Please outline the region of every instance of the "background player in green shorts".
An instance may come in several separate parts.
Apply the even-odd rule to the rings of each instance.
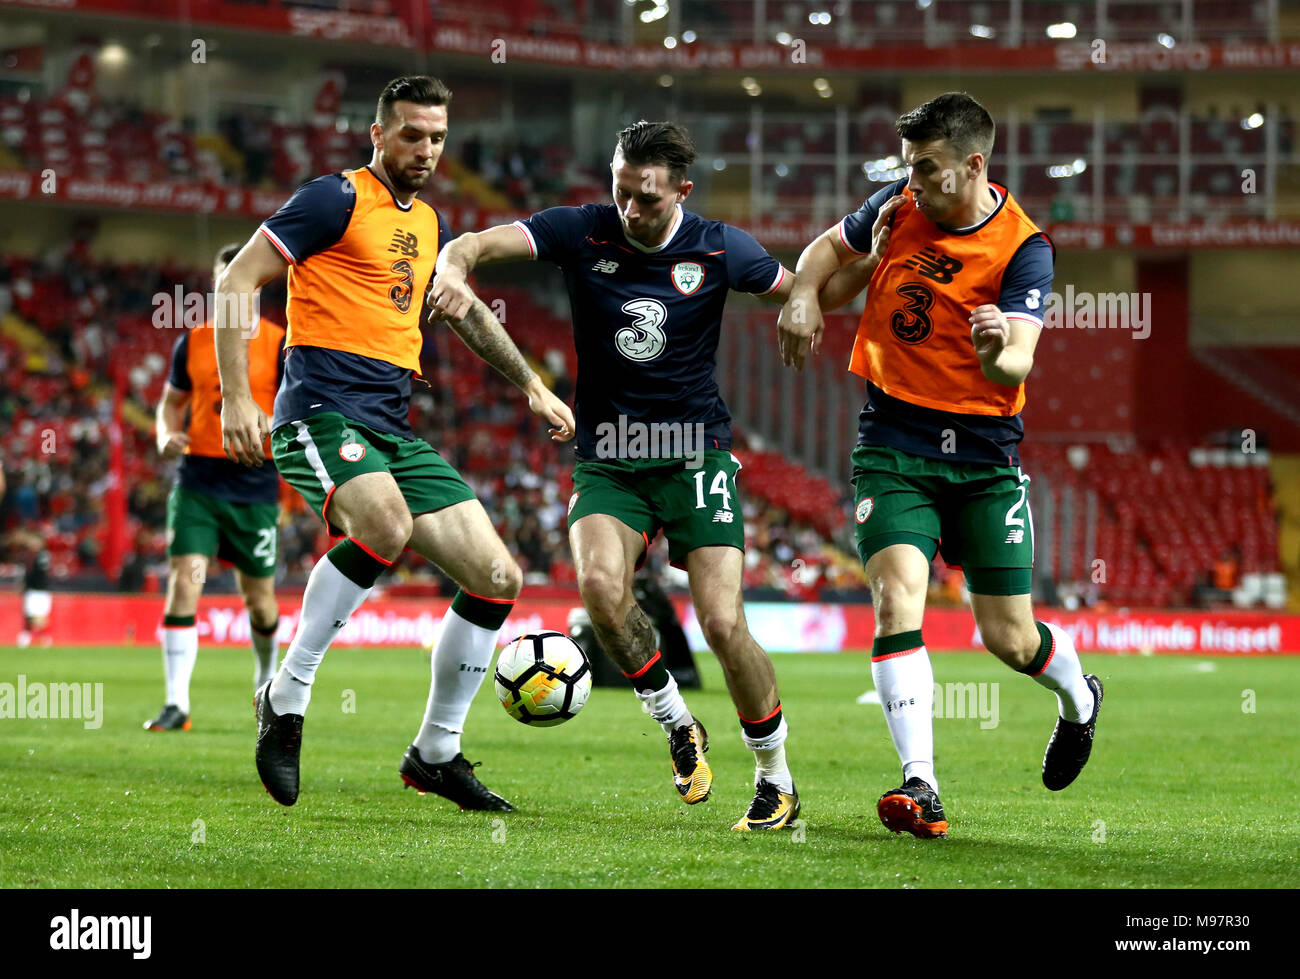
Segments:
[[[731,420],[716,383],[715,361],[724,303],[730,289],[781,302],[793,277],[747,233],[682,209],[693,185],[685,175],[696,154],[685,129],[672,123],[641,121],[620,132],[612,163],[613,204],[553,208],[511,225],[462,236],[441,253],[432,298],[434,307],[454,318],[464,315],[473,301],[465,277],[480,263],[532,259],[552,261],[563,270],[569,290],[579,364],[575,401],[578,431],[569,531],[581,596],[602,646],[631,680],[639,697],[668,736],[676,791],[688,805],[707,800],[712,784],[704,726],[694,718],[655,646],[652,625],[633,597],[632,576],[656,532],[666,533],[672,562],[687,569],[697,617],[710,647],[717,655],[740,718],[744,742],[756,755],[755,798],[734,830],[777,829],[791,824],[801,806],[785,757],[786,728],[771,660],[748,631],[741,594],[744,531],[735,481],[741,464],[730,454]]]
[[[867,403],[860,416],[859,444],[853,455],[857,538],[873,594],[877,623],[871,671],[904,772],[904,785],[880,797],[877,812],[887,828],[925,838],[944,836],[948,828],[934,771],[932,724],[933,675],[921,632],[930,563],[938,549],[950,565],[963,566],[982,642],[1001,660],[1056,693],[1060,713],[1043,760],[1043,782],[1050,790],[1064,789],[1080,774],[1090,755],[1102,690],[1100,679],[1083,674],[1073,642],[1061,628],[1035,620],[1030,591],[1034,531],[1017,450],[1024,432],[1019,414],[1053,276],[1053,246],[1004,188],[988,181],[987,164],[994,142],[994,123],[985,109],[965,93],[947,93],[900,117],[896,125],[910,177],[885,188],[804,250],[792,294],[778,321],[783,360],[799,368],[822,328],[817,293],[842,266],[870,283],[850,368],[867,379]]]
[[[274,673],[279,619],[274,589],[277,554],[279,480],[273,464],[256,471],[228,460],[222,448],[219,411],[220,389],[211,326],[183,330],[173,347],[169,377],[156,410],[157,447],[164,458],[181,458],[180,470],[166,507],[169,571],[162,629],[166,694],[161,712],[143,725],[150,730],[190,730],[190,682],[198,654],[197,610],[212,555],[235,565],[236,583],[249,614],[251,643],[256,657],[255,690]],[[256,399],[270,408],[283,364],[283,328],[262,319],[249,350]],[[212,272],[216,278],[241,247],[235,243],[220,249]]]

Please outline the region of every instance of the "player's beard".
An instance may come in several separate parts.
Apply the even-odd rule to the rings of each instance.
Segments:
[[[381,155],[381,162],[394,187],[401,191],[408,192],[417,192],[425,187],[432,175],[433,171],[432,167],[422,176],[416,177],[409,174],[405,168],[398,168],[393,165],[387,156]]]

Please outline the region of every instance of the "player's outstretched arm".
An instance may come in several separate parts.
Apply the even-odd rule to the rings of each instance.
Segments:
[[[844,305],[864,289],[888,248],[893,215],[906,199],[901,195],[895,195],[881,205],[872,227],[872,250],[864,256],[852,251],[842,239],[839,224],[825,231],[805,249],[798,260],[795,279],[778,321],[778,334],[783,364],[802,369],[805,354],[810,348],[814,353],[819,349],[824,323],[820,312]]]
[[[472,351],[527,395],[530,409],[547,420],[552,426],[550,433],[553,440],[563,442],[572,438],[576,430],[576,423],[568,406],[551,392],[532,369],[498,320],[484,303],[475,296],[466,315],[458,321],[451,321],[452,328]]]
[[[191,393],[166,384],[155,413],[155,431],[158,450],[163,457],[169,459],[182,455],[189,444],[190,440],[185,430],[184,420],[185,410],[191,398]]]
[[[803,251],[797,264],[795,277],[778,318],[778,339],[782,364],[802,369],[806,353],[810,350],[816,352],[824,326],[819,295],[824,285],[851,253],[838,239],[837,230],[833,228],[816,239]]]
[[[431,308],[430,319],[445,318],[455,322],[465,318],[477,298],[467,284],[468,275],[479,265],[500,262],[532,259],[532,250],[523,232],[513,225],[500,225],[482,231],[462,234],[440,250],[435,268],[435,277],[428,295],[428,302]]]
[[[256,329],[258,320],[254,295],[260,286],[285,270],[288,263],[259,230],[222,271],[214,286],[214,329],[217,360],[222,393],[221,417],[224,449],[228,458],[246,465],[261,466],[264,460],[263,443],[269,432],[269,421],[252,396],[249,384],[248,344]]]

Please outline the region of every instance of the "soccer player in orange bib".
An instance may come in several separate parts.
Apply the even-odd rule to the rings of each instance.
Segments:
[[[227,453],[249,466],[262,464],[262,439],[270,432],[275,463],[286,480],[304,496],[333,536],[344,538],[314,566],[303,599],[300,622],[276,677],[257,690],[257,769],[275,801],[292,806],[298,797],[302,726],[316,672],[330,643],[369,594],[379,576],[408,547],[442,568],[459,585],[432,653],[432,680],[423,723],[397,769],[407,786],[444,796],[464,809],[508,811],[514,807],[480,783],[461,750],[461,736],[472,699],[489,672],[497,636],[521,588],[522,574],[469,485],[431,446],[412,432],[409,419],[411,377],[420,367],[422,301],[440,249],[450,237],[444,220],[415,194],[429,181],[445,144],[450,91],[436,78],[417,76],[394,79],[381,93],[370,133],[375,152],[368,166],[311,180],[261,226],[217,281],[218,300],[234,299],[288,269],[288,328],[285,374],[270,423],[249,393],[244,331],[221,317],[238,303],[218,302],[217,348],[223,391],[222,425]],[[476,299],[467,315],[452,326],[467,346],[520,388],[560,442],[574,437],[573,413],[539,380],[488,308]]]
[[[190,730],[190,681],[198,655],[197,609],[212,554],[235,565],[237,585],[249,613],[251,642],[257,663],[253,687],[268,681],[275,671],[279,618],[274,590],[280,483],[274,464],[254,470],[230,461],[224,452],[220,419],[221,399],[212,321],[182,331],[173,347],[170,373],[156,411],[156,439],[163,458],[181,457],[178,479],[168,498],[167,521],[169,572],[162,628],[165,687],[165,703],[157,716],[143,724],[148,731]],[[258,320],[249,343],[250,392],[264,411],[273,404],[283,365],[284,328],[267,320]],[[215,279],[241,248],[233,243],[220,249],[212,272]]]
[[[921,632],[930,565],[936,553],[965,571],[979,633],[989,652],[1055,693],[1060,712],[1043,761],[1043,782],[1051,790],[1064,789],[1079,775],[1090,755],[1103,690],[1099,678],[1083,674],[1072,639],[1058,627],[1035,620],[1030,594],[1034,532],[1017,447],[1023,436],[1024,381],[1030,370],[1053,277],[1054,247],[1004,187],[988,180],[987,164],[994,144],[994,122],[986,110],[965,93],[946,93],[900,117],[896,125],[910,176],[873,195],[861,208],[817,238],[800,256],[794,287],[778,321],[783,362],[801,369],[809,349],[816,351],[823,325],[817,296],[834,272],[846,265],[869,286],[849,369],[866,379],[867,401],[860,415],[858,445],[852,454],[857,545],[872,589],[876,618],[871,674],[903,769],[904,785],[881,796],[877,811],[886,828],[924,838],[946,837],[948,825],[939,797],[933,757],[933,673]]]

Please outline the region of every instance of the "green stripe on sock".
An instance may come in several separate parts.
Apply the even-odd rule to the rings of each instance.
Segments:
[[[451,606],[452,610],[471,624],[494,631],[499,630],[508,617],[514,606],[514,601],[490,601],[459,589],[454,597]]]
[[[872,653],[873,659],[924,646],[921,629],[888,636],[876,637],[873,642]]]
[[[1041,673],[1046,664],[1051,653],[1053,641],[1050,630],[1042,622],[1034,621],[1040,637],[1040,647],[1032,661],[1019,671],[1030,676],[1036,676]]]
[[[182,616],[164,615],[163,622],[163,627],[193,627],[196,623],[196,615]]]
[[[346,577],[362,588],[372,588],[380,575],[389,566],[373,557],[351,539],[345,539],[326,552],[326,556],[337,569]]]

